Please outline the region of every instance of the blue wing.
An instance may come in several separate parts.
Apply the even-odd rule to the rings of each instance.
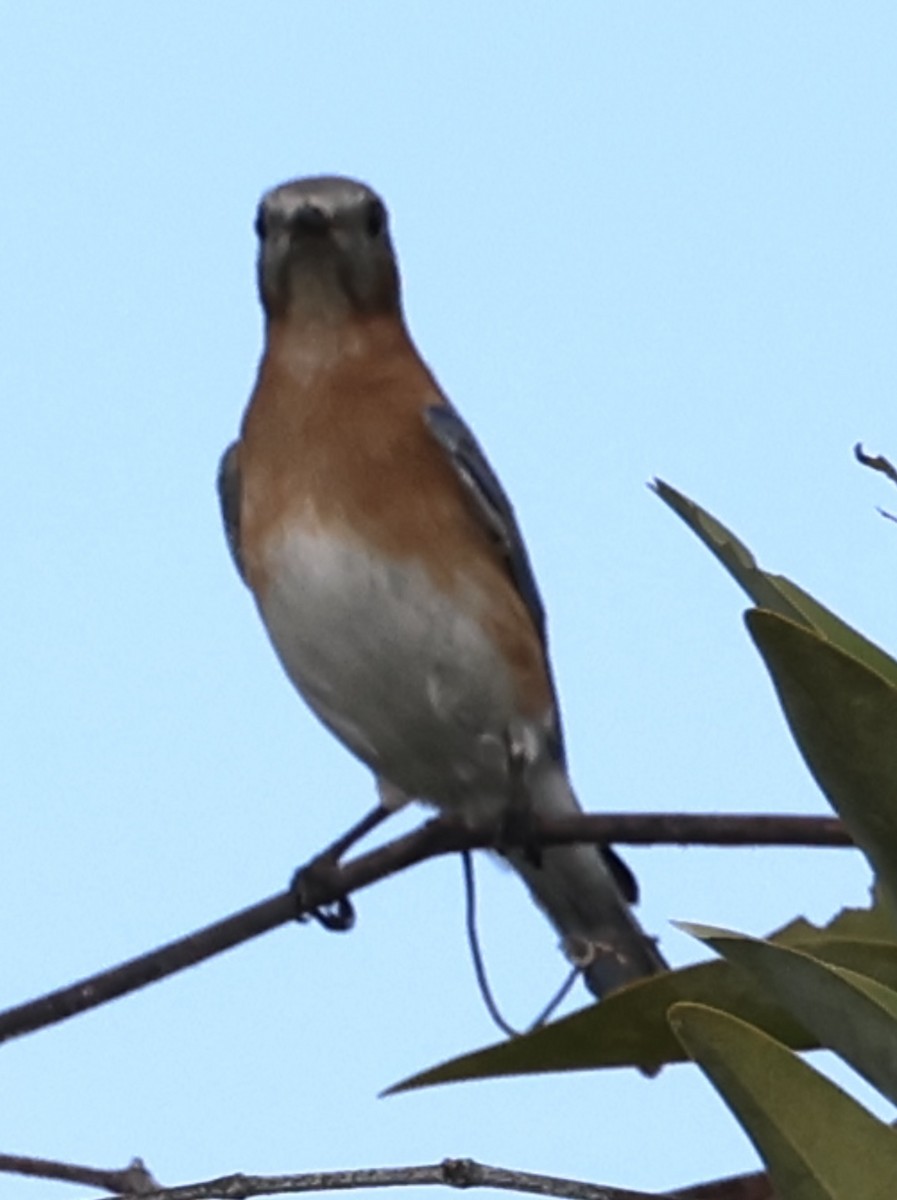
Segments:
[[[424,416],[428,427],[450,459],[507,563],[510,574],[528,610],[545,649],[546,665],[548,660],[545,612],[529,558],[512,506],[499,480],[469,428],[457,412],[447,403],[426,408]],[[599,850],[621,891],[630,904],[638,901],[638,887],[632,872],[611,846],[601,846]],[[554,754],[562,763],[565,756],[558,704],[554,702]]]
[[[238,460],[239,444],[235,442],[228,447],[220,461],[217,478],[217,488],[223,524],[229,550],[237,570],[245,583],[246,579],[240,546],[240,472]]]
[[[512,506],[497,476],[468,426],[454,408],[447,402],[426,408],[424,415],[427,426],[449,458],[472,499],[481,519],[494,540],[537,631],[545,653],[546,668],[549,672],[545,610],[522,535]],[[559,762],[564,762],[565,755],[559,707],[555,696],[552,752]]]
[[[547,649],[546,626],[544,608],[523,538],[510,502],[499,480],[469,428],[453,407],[446,403],[426,408],[424,415],[427,426],[448,456],[472,499],[481,519],[493,538],[506,562],[510,574],[538,632],[543,645]]]

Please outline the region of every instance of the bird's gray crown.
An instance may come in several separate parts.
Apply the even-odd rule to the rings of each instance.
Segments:
[[[259,283],[263,304],[269,317],[281,317],[292,311],[316,319],[336,318],[341,312],[371,313],[395,308],[398,303],[398,275],[388,231],[386,208],[377,193],[359,181],[337,175],[301,178],[273,188],[262,197],[256,216],[256,229],[259,239]]]
[[[285,183],[269,190],[262,198],[258,209],[257,232],[260,237],[266,237],[273,225],[286,225],[303,224],[312,229],[316,223],[321,227],[351,227],[356,224],[365,225],[385,224],[386,212],[382,201],[375,191],[360,181],[341,176],[320,176],[299,179]]]

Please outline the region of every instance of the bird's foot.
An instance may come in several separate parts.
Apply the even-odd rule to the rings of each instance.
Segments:
[[[351,827],[324,851],[321,857],[328,856],[337,863],[345,854],[369,833],[389,817],[394,810],[385,803],[381,803],[372,809],[360,820]]]
[[[354,926],[356,917],[354,908],[349,897],[344,895],[319,903],[315,903],[315,897],[322,894],[333,894],[339,867],[338,860],[327,851],[313,860],[305,866],[296,871],[289,887],[296,906],[296,919],[301,922],[314,918],[323,928],[333,932],[346,932]]]
[[[296,904],[296,919],[302,921],[312,918],[329,931],[346,932],[354,926],[356,918],[355,910],[348,896],[343,895],[321,903],[315,903],[314,897],[323,894],[333,896],[338,890],[336,884],[340,861],[349,850],[390,815],[390,809],[382,804],[373,809],[308,864],[296,871],[289,887]]]

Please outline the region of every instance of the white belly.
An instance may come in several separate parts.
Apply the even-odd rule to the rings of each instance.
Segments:
[[[446,807],[472,805],[481,814],[506,803],[506,732],[518,724],[508,672],[476,619],[479,597],[472,591],[465,597],[440,592],[420,565],[410,562],[387,566],[360,548],[322,535],[294,531],[269,544],[265,562],[269,583],[260,605],[269,634],[286,671],[316,714],[375,772],[411,796]]]

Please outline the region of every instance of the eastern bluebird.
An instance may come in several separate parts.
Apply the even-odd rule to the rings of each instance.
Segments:
[[[419,355],[403,322],[398,271],[383,201],[365,185],[347,178],[319,177],[289,182],[266,193],[257,209],[258,281],[267,334],[256,385],[243,420],[240,439],[225,452],[219,472],[219,495],[230,548],[287,674],[319,719],[373,772],[385,802],[414,798],[479,823],[502,822],[521,801],[523,811],[548,816],[581,812],[568,777],[557,701],[548,658],[543,606],[513,509],[481,449]],[[562,944],[596,997],[666,965],[628,908],[636,893],[633,877],[612,851],[585,844],[503,851],[562,938]]]

